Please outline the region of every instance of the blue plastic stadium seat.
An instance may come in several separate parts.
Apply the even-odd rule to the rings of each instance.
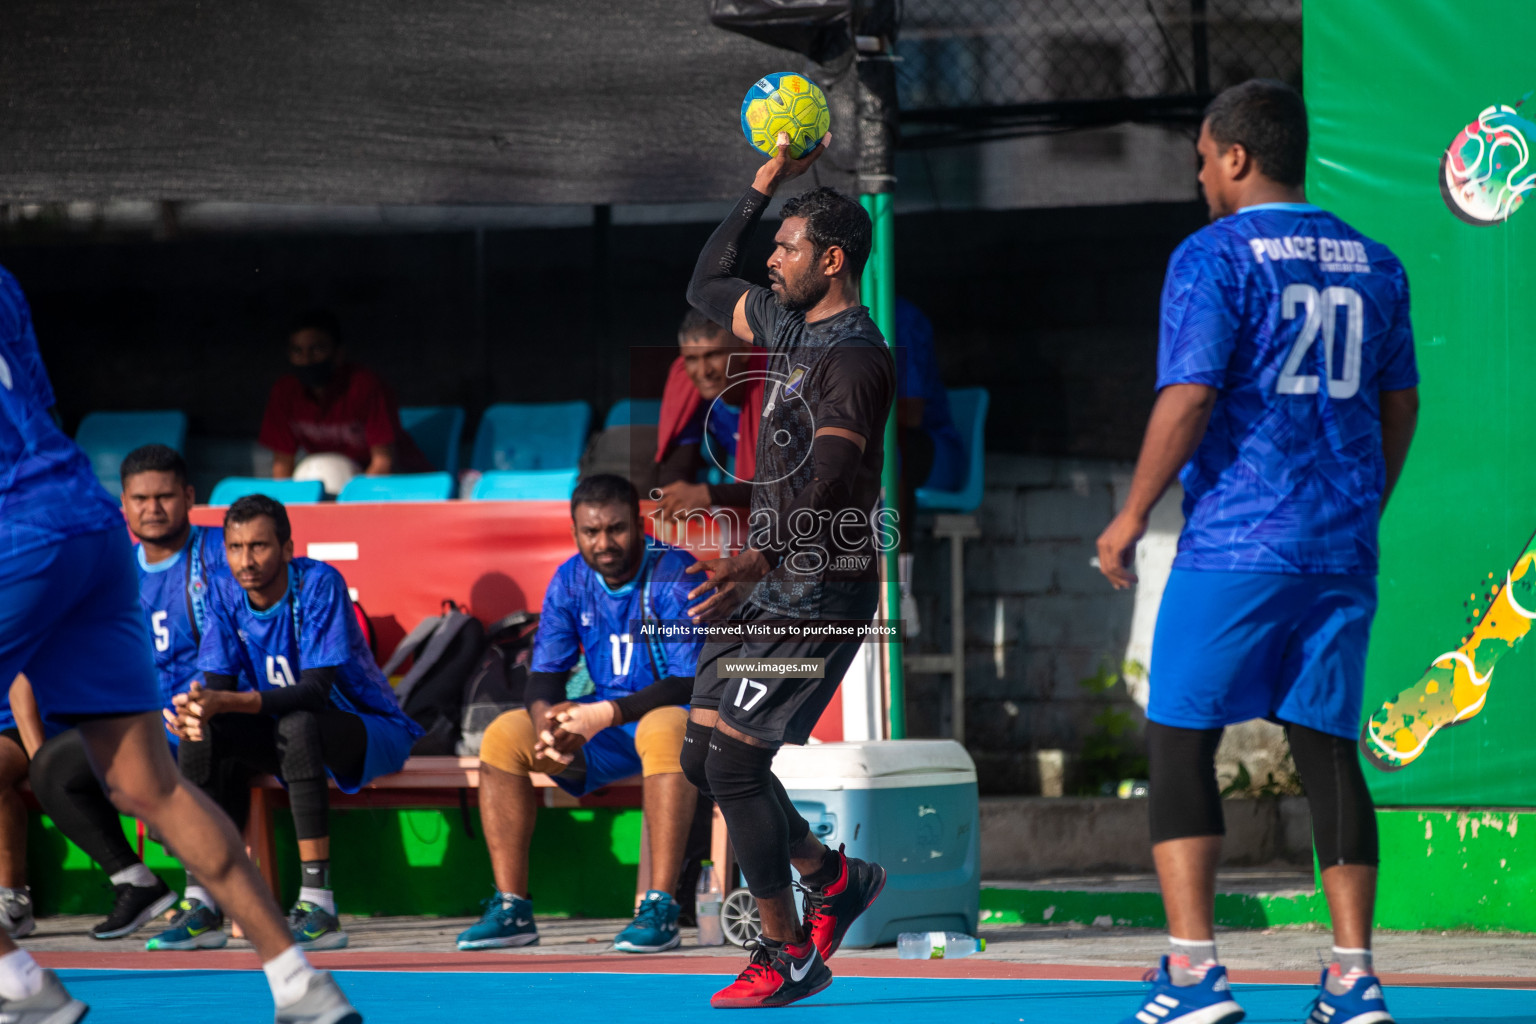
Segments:
[[[562,470],[510,471],[493,471],[484,473],[477,482],[471,496],[473,500],[565,500],[569,498],[578,480],[579,469]]]
[[[579,463],[591,421],[591,407],[584,401],[557,403],[507,403],[493,405],[486,409],[478,427],[471,463],[473,469],[487,471],[576,469]]]
[[[915,494],[917,507],[922,510],[969,513],[980,505],[983,496],[985,449],[984,445],[985,423],[989,402],[989,391],[983,388],[948,389],[948,397],[952,416],[966,447],[967,468],[963,486],[953,492],[919,487]]]
[[[343,488],[337,498],[337,502],[413,502],[446,501],[452,496],[454,477],[446,472],[431,473],[369,476],[361,475],[353,477]]]
[[[323,485],[319,480],[303,481],[248,477],[225,477],[215,486],[209,500],[210,505],[228,505],[242,497],[253,494],[262,494],[286,505],[319,503],[323,495]]]
[[[604,425],[605,429],[620,426],[636,425],[653,426],[658,425],[661,406],[661,399],[637,399],[625,398],[618,401],[610,409],[606,417]]]
[[[465,421],[464,409],[456,406],[426,406],[422,407],[402,407],[399,412],[402,425],[436,470],[454,473],[458,472],[460,444]]]
[[[129,412],[98,412],[89,414],[81,421],[75,440],[91,460],[93,471],[102,485],[115,497],[121,494],[119,470],[123,458],[136,448],[153,443],[164,444],[180,452],[184,450],[188,418],[179,409]]]

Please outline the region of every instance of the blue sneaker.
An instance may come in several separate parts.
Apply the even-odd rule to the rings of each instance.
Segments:
[[[1347,993],[1340,995],[1330,992],[1327,986],[1329,971],[1325,969],[1320,984],[1321,990],[1307,1019],[1308,1024],[1392,1024],[1394,1019],[1387,1010],[1381,985],[1376,977],[1368,975],[1359,977]]]
[[[680,943],[678,920],[680,908],[670,894],[659,890],[652,890],[647,892],[632,923],[616,937],[614,944],[616,950],[632,953],[657,953],[677,947]]]
[[[1157,971],[1147,975],[1153,986],[1136,1014],[1124,1019],[1120,1024],[1232,1024],[1243,1019],[1246,1011],[1232,998],[1225,968],[1219,965],[1210,968],[1200,984],[1179,987],[1172,983],[1168,968],[1168,958],[1165,954]]]
[[[217,910],[209,907],[197,899],[183,900],[179,902],[167,929],[149,939],[145,948],[150,951],[210,949],[223,948],[227,943],[228,937],[223,930],[223,914]]]
[[[294,942],[306,951],[329,950],[345,948],[350,938],[341,928],[338,918],[323,907],[312,902],[299,900],[289,912],[288,921]]]
[[[459,934],[456,947],[462,951],[518,947],[539,944],[539,938],[530,900],[498,892],[483,902],[485,908],[480,921]]]

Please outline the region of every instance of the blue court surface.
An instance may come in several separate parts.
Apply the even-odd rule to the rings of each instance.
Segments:
[[[685,974],[382,972],[340,971],[337,976],[369,1024],[446,1024],[517,1021],[532,1024],[666,1024],[734,1018],[745,1011],[711,1010],[706,1000],[728,980],[725,976]],[[838,1024],[1083,1024],[1118,1021],[1135,1011],[1142,984],[1110,981],[979,980],[841,977],[815,999],[771,1012],[773,1019],[834,1021]],[[92,1005],[90,1024],[183,1024],[272,1021],[271,1003],[263,976],[254,971],[61,970],[72,992]],[[1536,1024],[1536,991],[1389,987],[1389,1005],[1400,1024],[1447,1024],[1474,1021]],[[1301,985],[1236,985],[1234,991],[1254,1024],[1305,1021],[1313,990]]]

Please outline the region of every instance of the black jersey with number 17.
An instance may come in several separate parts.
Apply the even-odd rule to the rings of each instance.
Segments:
[[[768,356],[754,477],[749,544],[789,553],[753,590],[750,601],[770,613],[792,618],[867,619],[873,614],[877,597],[881,547],[895,543],[899,526],[893,513],[879,510],[885,427],[896,391],[895,365],[883,337],[863,305],[814,322],[781,307],[770,290],[756,286],[747,294],[745,309],[755,342]],[[817,429],[842,428],[866,439],[860,465],[845,505],[813,516],[807,512],[788,517],[796,497],[813,479],[812,443]]]

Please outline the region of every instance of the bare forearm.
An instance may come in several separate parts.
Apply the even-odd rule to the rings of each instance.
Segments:
[[[393,472],[394,462],[394,445],[378,445],[370,448],[370,463],[366,470],[366,475],[387,475]]]
[[[272,470],[274,479],[287,479],[292,477],[295,463],[295,457],[293,453],[287,453],[275,452],[273,456],[273,463]]]
[[[1385,482],[1381,504],[1383,512],[1403,469],[1416,428],[1419,408],[1419,398],[1416,388],[1381,393],[1381,419],[1383,451],[1385,466]]]
[[[1144,520],[1194,453],[1204,435],[1217,395],[1216,389],[1201,385],[1179,384],[1164,388],[1154,405],[1124,510],[1126,514]]]

